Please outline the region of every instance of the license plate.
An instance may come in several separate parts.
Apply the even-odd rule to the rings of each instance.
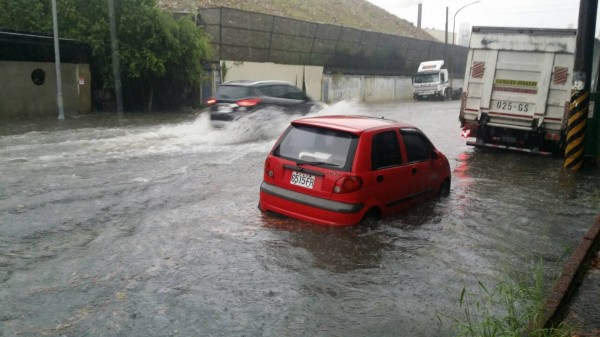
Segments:
[[[502,140],[503,142],[508,143],[514,143],[512,144],[516,143],[517,140],[516,137],[504,136],[503,135]]]
[[[315,177],[315,176],[299,172],[293,171],[291,176],[290,183],[293,185],[301,186],[307,188],[311,189],[314,187]]]
[[[233,111],[233,109],[228,105],[222,105],[217,107],[219,108],[217,109],[219,113],[229,113]]]
[[[529,104],[525,103],[521,103],[505,101],[496,101],[494,105],[497,110],[516,112],[522,113],[526,113],[530,112],[532,108]]]

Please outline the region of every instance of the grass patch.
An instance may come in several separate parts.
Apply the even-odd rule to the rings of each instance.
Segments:
[[[456,336],[461,337],[519,337],[523,336],[534,337],[564,337],[573,336],[573,331],[571,327],[565,325],[549,329],[540,328],[543,318],[543,304],[548,290],[554,283],[558,276],[552,277],[549,283],[544,275],[544,267],[541,263],[532,268],[532,275],[523,275],[527,279],[519,281],[507,278],[502,279],[492,290],[479,281],[476,291],[469,291],[464,286],[457,301],[461,311],[457,317],[448,317]],[[443,325],[442,316],[438,315],[438,318]]]

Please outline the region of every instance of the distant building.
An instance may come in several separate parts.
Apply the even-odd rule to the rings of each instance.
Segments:
[[[444,30],[440,30],[425,28],[424,31],[425,31],[432,36],[438,41],[444,43],[446,42],[445,39],[445,32]],[[452,44],[452,33],[450,30],[447,35],[447,41],[448,44]]]
[[[471,25],[468,23],[461,23],[458,34],[458,40],[457,45],[462,45],[460,46],[468,47],[469,45],[471,29]]]
[[[0,29],[0,73],[3,79],[7,80],[0,91],[0,117],[13,116],[58,116],[54,43],[52,36],[15,32],[11,30]],[[60,39],[60,48],[63,102],[66,116],[88,113],[91,111],[91,72],[90,67],[91,49],[88,45],[66,39]]]
[[[461,46],[468,47],[469,45],[471,26],[469,23],[462,23],[460,26],[459,31],[455,33],[454,39],[454,43]],[[444,37],[446,32],[442,30],[430,29],[426,28],[425,31],[432,36],[438,41],[442,42],[446,42]],[[451,31],[449,31],[447,37],[448,37],[447,42],[448,44],[452,44],[453,40]]]

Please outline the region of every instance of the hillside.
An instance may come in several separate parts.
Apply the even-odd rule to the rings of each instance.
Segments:
[[[417,28],[413,24],[390,13],[364,0],[238,0],[158,0],[158,4],[162,9],[175,10],[186,10],[193,12],[198,8],[227,7],[287,17],[314,22],[326,23],[391,34],[427,40],[435,40],[432,36]]]

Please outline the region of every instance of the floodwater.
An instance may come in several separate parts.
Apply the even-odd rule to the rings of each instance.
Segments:
[[[227,129],[213,130],[204,114],[130,115],[120,121],[108,115],[73,117],[61,123],[55,120],[6,122],[0,128],[0,336],[453,336],[452,318],[462,318],[458,301],[462,288],[476,292],[479,282],[491,287],[505,279],[528,278],[541,260],[549,276],[559,272],[565,259],[600,212],[600,173],[589,168],[575,175],[561,171],[562,160],[515,153],[476,150],[464,144],[458,122],[459,101],[443,102],[407,102],[371,105],[343,102],[329,106],[321,114],[365,114],[402,120],[420,127],[449,158],[453,176],[451,193],[448,199],[428,202],[399,216],[360,227],[331,228],[263,215],[257,208],[263,162],[270,148],[289,120],[274,113],[233,124]]]

